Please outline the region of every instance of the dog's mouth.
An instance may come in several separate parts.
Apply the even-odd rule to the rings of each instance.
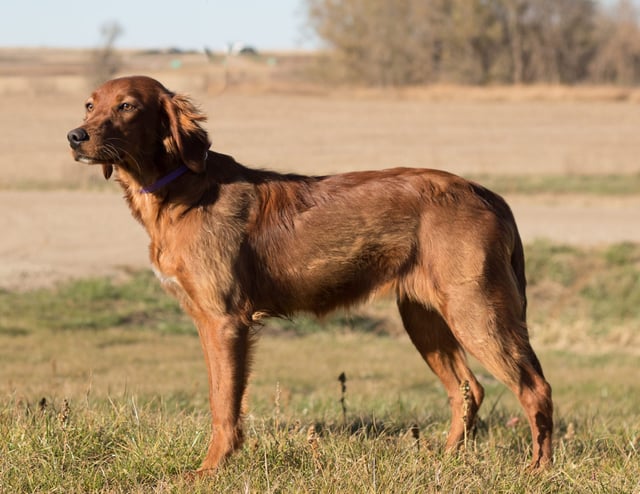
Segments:
[[[116,153],[112,152],[104,155],[96,154],[98,155],[90,155],[82,153],[77,150],[73,150],[73,156],[75,161],[86,164],[91,165],[103,165],[117,163],[121,161],[120,156]]]
[[[114,160],[113,157],[108,158],[100,157],[93,157],[85,155],[79,154],[74,156],[75,161],[85,164],[90,165],[94,165],[111,166],[112,164],[117,162],[117,160]]]
[[[97,160],[94,158],[88,156],[82,155],[75,155],[75,160],[82,163],[89,164],[101,164],[102,162]]]
[[[101,165],[103,173],[104,178],[108,180],[111,176],[114,169],[114,165],[113,161],[87,156],[88,155],[79,154],[74,151],[74,159],[78,162],[90,165]]]

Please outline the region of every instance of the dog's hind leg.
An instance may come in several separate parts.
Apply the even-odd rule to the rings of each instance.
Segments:
[[[447,392],[451,409],[451,425],[445,448],[452,451],[461,445],[466,433],[474,426],[476,414],[482,402],[484,394],[483,388],[478,382],[467,364],[465,352],[453,335],[447,324],[438,312],[432,309],[428,309],[418,303],[405,299],[398,299],[398,306],[404,326],[414,345],[432,370],[442,382]]]
[[[534,469],[552,462],[552,450],[553,408],[550,386],[544,377],[540,363],[530,344],[526,324],[523,318],[522,304],[516,291],[497,279],[491,283],[491,291],[481,289],[475,284],[461,285],[449,294],[445,317],[453,334],[460,344],[497,378],[509,387],[519,400],[527,416],[531,430],[533,443],[533,459],[531,465]]]

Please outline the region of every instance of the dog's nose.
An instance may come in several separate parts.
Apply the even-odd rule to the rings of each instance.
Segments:
[[[89,136],[86,131],[82,128],[77,128],[70,131],[67,135],[68,140],[72,148],[75,149],[80,146],[82,142],[89,140]]]

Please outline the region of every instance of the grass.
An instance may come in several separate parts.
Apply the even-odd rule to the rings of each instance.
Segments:
[[[628,242],[615,244],[597,249],[585,249],[539,240],[526,247],[529,289],[528,294],[530,301],[530,323],[533,329],[545,334],[545,343],[559,342],[566,335],[561,333],[559,328],[569,329],[588,337],[594,346],[610,343],[620,346],[631,345],[638,342],[637,329],[640,325],[640,245]]]
[[[112,184],[104,179],[100,174],[88,175],[76,176],[70,178],[58,179],[54,180],[50,179],[31,179],[9,180],[0,179],[0,191],[4,191],[8,190],[13,191],[57,191],[61,190],[70,191],[86,190],[95,191],[108,191],[113,190]]]
[[[448,457],[441,452],[449,421],[446,395],[404,335],[396,334],[398,323],[385,302],[358,313],[334,315],[321,323],[311,319],[270,323],[262,329],[251,382],[245,446],[215,478],[190,480],[184,473],[197,467],[204,453],[209,429],[206,374],[197,337],[189,321],[146,273],[131,273],[125,282],[98,279],[73,282],[51,289],[22,293],[0,292],[0,492],[542,492],[640,492],[640,391],[636,340],[619,340],[625,330],[632,339],[639,326],[640,245],[619,244],[599,249],[579,249],[540,241],[527,246],[530,286],[530,311],[534,341],[547,376],[553,386],[556,409],[555,463],[553,469],[531,476],[524,469],[530,450],[529,430],[516,399],[482,369],[472,363],[487,392],[477,431],[462,454]],[[338,375],[346,373],[346,393],[342,395]],[[345,397],[346,416],[339,400]]]
[[[619,174],[586,175],[574,174],[552,175],[516,175],[481,174],[469,176],[469,178],[501,194],[517,194],[534,195],[538,194],[555,195],[573,194],[603,196],[632,196],[640,194],[640,173],[625,175]]]
[[[258,492],[485,492],[614,492],[634,492],[640,481],[638,469],[640,442],[638,385],[633,377],[638,361],[627,356],[586,357],[560,352],[542,352],[542,360],[550,380],[554,383],[557,425],[555,467],[534,476],[523,471],[530,445],[528,428],[514,399],[484,375],[487,397],[476,436],[470,440],[466,451],[457,456],[445,456],[441,450],[447,428],[446,398],[408,342],[375,335],[330,335],[318,333],[295,338],[263,337],[255,372],[245,446],[219,475],[211,479],[187,480],[186,472],[197,467],[206,446],[209,419],[204,401],[205,389],[186,398],[178,391],[185,381],[175,380],[167,370],[155,374],[172,381],[173,390],[154,395],[96,390],[95,395],[71,397],[67,407],[61,397],[49,397],[44,405],[18,397],[16,392],[4,398],[0,410],[0,482],[7,492]],[[341,361],[340,368],[322,362],[304,376],[298,373],[319,350]],[[337,374],[340,369],[347,371],[347,421],[343,420]],[[194,338],[181,334],[174,340],[151,344],[150,349]],[[372,355],[385,355],[385,359],[371,359]]]
[[[97,330],[115,327],[126,329],[150,325],[160,331],[174,333],[184,331],[194,333],[189,319],[181,310],[176,302],[164,294],[149,272],[132,272],[125,283],[117,283],[108,278],[101,278],[81,280],[62,285],[53,291],[49,289],[40,289],[31,291],[26,294],[0,290],[0,332],[19,334],[38,330],[44,327],[55,330]]]
[[[559,175],[553,174],[545,175],[513,174],[503,175],[493,173],[487,174],[467,175],[467,177],[501,194],[546,195],[567,195],[571,194],[593,196],[635,196],[640,195],[640,173],[624,174],[600,174],[596,175],[566,174]],[[7,182],[0,181],[0,190],[106,190],[111,189],[109,183],[103,180],[101,176],[92,175],[74,179],[73,181],[49,181],[27,180]]]

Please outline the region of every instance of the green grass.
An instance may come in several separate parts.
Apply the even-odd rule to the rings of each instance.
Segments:
[[[165,294],[151,273],[146,271],[132,272],[125,283],[117,283],[107,278],[100,278],[81,280],[61,285],[55,289],[39,289],[25,293],[0,290],[0,332],[12,332],[18,334],[46,328],[58,330],[97,330],[114,327],[134,329],[143,326],[150,325],[162,332],[178,332],[185,331],[195,333],[189,318],[183,313],[176,302]]]
[[[548,333],[558,333],[557,325],[572,329],[580,328],[596,348],[600,343],[613,342],[623,345],[639,341],[638,329],[640,325],[640,245],[626,242],[595,249],[583,249],[540,240],[526,246],[527,272],[529,285],[528,294],[530,301],[530,325]]]
[[[338,314],[319,322],[311,318],[270,322],[261,330],[250,389],[245,446],[215,478],[191,479],[185,474],[197,467],[203,456],[209,431],[206,373],[197,336],[191,324],[147,272],[136,272],[118,283],[105,279],[83,280],[33,292],[0,292],[0,492],[12,492],[640,492],[640,390],[637,347],[640,322],[640,245],[620,244],[598,249],[581,249],[539,241],[527,246],[531,322],[535,345],[554,392],[556,429],[554,467],[535,476],[525,472],[532,440],[517,400],[479,366],[472,363],[487,392],[477,432],[460,455],[448,456],[442,453],[449,417],[446,395],[399,327],[389,301],[352,314]],[[347,374],[346,414],[342,414],[339,373]]]
[[[565,194],[606,196],[631,196],[640,194],[640,173],[626,175],[618,174],[588,175],[573,174],[555,175],[506,175],[484,174],[472,175],[467,177],[501,194],[525,194],[529,195],[542,194],[560,195]]]
[[[592,175],[572,174],[550,175],[510,174],[506,175],[494,174],[472,174],[467,177],[501,194],[521,194],[530,195],[543,194],[558,195],[569,194],[599,196],[635,196],[640,195],[640,172],[630,174],[604,174]],[[93,175],[86,177],[82,177],[73,181],[44,181],[30,180],[14,182],[3,182],[0,178],[0,190],[106,190],[110,188],[109,182],[103,180],[101,175]]]
[[[80,190],[101,191],[113,190],[113,185],[102,177],[102,173],[93,175],[85,175],[56,180],[21,179],[17,180],[8,180],[0,178],[0,191],[10,190],[15,191],[30,191],[34,190],[41,191],[48,191],[65,190],[76,191]]]

